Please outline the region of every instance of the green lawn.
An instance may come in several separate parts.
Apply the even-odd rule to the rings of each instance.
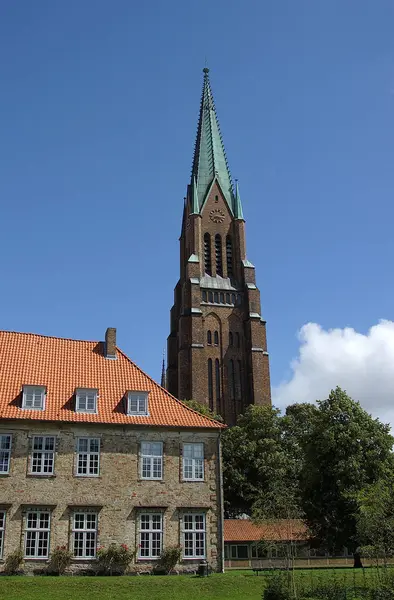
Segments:
[[[142,576],[128,577],[47,577],[43,576],[29,577],[24,576],[10,577],[0,577],[0,600],[7,600],[185,600],[256,600],[261,598],[264,578],[255,576],[250,572],[243,573],[216,574],[204,579],[192,576]]]
[[[194,600],[261,600],[266,575],[255,576],[251,571],[234,571],[223,574],[215,574],[206,579],[193,576],[160,576],[88,577],[57,577],[35,576],[0,577],[0,600]],[[296,577],[309,581],[312,576],[315,582],[333,577],[342,582],[346,580],[349,587],[362,584],[373,577],[373,570],[359,571],[355,572],[351,569],[337,570],[331,569],[319,571],[296,571]]]

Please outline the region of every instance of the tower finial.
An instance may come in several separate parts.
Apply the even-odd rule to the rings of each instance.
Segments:
[[[234,207],[234,215],[236,219],[244,220],[242,205],[239,190],[238,179],[235,179],[236,184],[235,188]]]
[[[203,70],[204,75],[205,77],[207,76],[209,72],[209,68],[208,67],[204,67]]]

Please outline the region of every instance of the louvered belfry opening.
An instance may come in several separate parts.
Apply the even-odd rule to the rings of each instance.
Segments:
[[[205,272],[210,275],[212,274],[211,257],[211,244],[210,235],[209,233],[205,233],[204,238],[204,260]]]
[[[233,259],[232,244],[232,240],[231,236],[228,235],[226,238],[226,253],[227,271],[227,275],[228,277],[232,277],[233,273]]]
[[[216,234],[215,237],[215,246],[216,268],[216,274],[222,276],[223,274],[222,252],[222,243],[220,234]]]

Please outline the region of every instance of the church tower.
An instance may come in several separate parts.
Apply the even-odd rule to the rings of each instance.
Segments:
[[[190,182],[184,204],[180,244],[180,278],[174,290],[174,304],[171,310],[171,330],[168,339],[166,388],[179,399],[192,399],[204,404],[223,416],[225,422],[232,425],[248,404],[270,404],[269,362],[266,341],[266,325],[261,315],[260,294],[256,285],[254,265],[246,258],[245,224],[238,183],[234,187],[228,166],[209,80],[209,69],[205,68],[197,134]]]

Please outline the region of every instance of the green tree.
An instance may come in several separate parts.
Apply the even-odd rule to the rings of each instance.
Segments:
[[[297,479],[295,475],[296,470],[292,462],[292,457],[288,455],[284,443],[282,424],[282,418],[279,410],[268,406],[256,406],[250,405],[238,420],[237,425],[225,431],[222,438],[223,446],[223,472],[225,509],[227,517],[234,517],[244,513],[250,515],[254,514],[263,519],[269,506],[269,517],[279,516],[283,511],[284,504],[289,505],[296,498]],[[283,501],[285,495],[287,500]]]
[[[184,400],[181,402],[189,407],[199,413],[205,416],[207,416],[216,420],[222,423],[223,419],[221,415],[217,414],[210,410],[208,406],[197,401],[190,399],[192,400]]]
[[[391,478],[384,477],[374,483],[367,486],[360,491],[357,497],[358,506],[357,525],[357,530],[359,543],[363,546],[362,553],[378,560],[382,558],[385,563],[387,557],[394,557],[394,483]]]
[[[338,387],[330,393],[328,400],[318,401],[318,410],[313,418],[310,430],[306,432],[303,443],[305,451],[300,477],[301,503],[309,527],[313,535],[330,551],[340,550],[345,546],[353,549],[357,544],[357,496],[364,487],[375,482],[385,473],[393,471],[392,439],[388,426],[373,418],[356,402],[351,399],[344,391]]]

